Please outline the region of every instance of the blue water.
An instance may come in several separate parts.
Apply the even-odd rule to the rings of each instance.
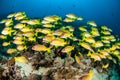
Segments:
[[[26,12],[28,16],[33,17],[43,17],[47,15],[51,15],[55,14],[59,15],[63,17],[68,13],[74,13],[79,16],[83,16],[84,20],[86,21],[90,20],[94,20],[98,25],[105,25],[111,28],[112,28],[115,33],[116,34],[120,35],[120,4],[120,0],[0,0],[0,21],[3,17],[4,18],[9,14],[13,12],[25,11]]]

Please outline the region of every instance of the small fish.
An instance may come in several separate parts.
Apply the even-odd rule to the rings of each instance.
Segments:
[[[105,56],[109,56],[110,55],[108,51],[106,50],[98,50],[98,52],[101,52],[99,53]]]
[[[112,32],[112,30],[106,26],[101,26],[102,31],[103,30]]]
[[[55,37],[54,35],[47,34],[49,35],[47,35],[43,38],[43,42],[49,43],[56,38]]]
[[[41,24],[39,19],[32,19],[28,21],[27,24],[32,25],[40,25]]]
[[[29,32],[34,30],[28,26],[29,27],[25,26],[27,27],[24,27],[20,30],[23,32]]]
[[[24,36],[14,36],[13,39],[20,40],[24,40]]]
[[[56,19],[54,17],[50,16],[47,16],[43,18],[45,20],[51,22],[56,22]]]
[[[79,29],[81,31],[87,31],[86,26],[80,26]]]
[[[13,48],[9,48],[7,51],[7,54],[10,54],[17,53],[17,49]]]
[[[101,36],[101,39],[104,40],[110,40],[110,36],[108,35],[104,35],[106,36]]]
[[[75,30],[73,26],[65,26],[66,29],[67,27],[69,31],[72,32]]]
[[[120,55],[120,51],[119,50],[116,50],[112,51],[112,55],[113,54],[117,56]]]
[[[5,27],[2,31],[1,34],[6,35],[7,35],[11,36],[12,32],[15,32],[15,30],[11,30],[13,29],[9,27]]]
[[[108,40],[100,40],[104,43],[109,44],[111,42]]]
[[[15,16],[15,20],[19,20],[17,21],[27,19],[27,16],[25,15],[20,15],[16,17]]]
[[[65,22],[74,22],[75,20],[70,18],[66,18],[62,21]]]
[[[88,38],[86,37],[92,37],[92,35],[88,32],[84,32],[80,34],[80,36]]]
[[[18,51],[22,51],[27,49],[27,46],[23,45],[17,45],[17,49]]]
[[[49,43],[52,45],[56,47],[60,46],[64,46],[68,43],[66,42],[62,39],[61,38],[57,38],[53,40]]]
[[[13,18],[15,15],[15,13],[11,13],[13,14],[10,14],[6,17],[9,18]]]
[[[28,37],[32,37],[36,35],[37,34],[32,31],[28,31],[30,32],[23,32],[23,36]]]
[[[50,24],[50,22],[46,20],[42,20],[41,23],[44,24]]]
[[[47,28],[51,28],[55,27],[55,25],[48,23],[44,24],[43,26]]]
[[[7,39],[7,36],[5,35],[0,35],[0,39]]]
[[[87,43],[83,42],[79,42],[78,44],[82,46],[84,48],[90,51],[94,52],[94,51],[91,46]]]
[[[74,58],[75,56],[75,61],[79,64],[83,64],[80,59],[80,57],[75,54]]]
[[[19,16],[27,14],[24,12],[18,12],[16,13],[15,13],[14,17],[18,17]]]
[[[26,25],[29,20],[27,19],[23,19],[25,20],[21,20],[20,23],[26,23]]]
[[[93,21],[88,21],[87,24],[92,26],[97,27],[97,24]]]
[[[26,43],[22,40],[17,40],[16,38],[13,42],[14,44],[19,45],[25,44]]]
[[[120,47],[116,45],[112,45],[112,47],[110,47],[110,51],[113,51],[117,49],[120,49]]]
[[[102,34],[107,35],[111,35],[111,32],[109,31],[101,31]]]
[[[70,51],[74,50],[74,46],[67,46],[60,51],[62,52],[65,53],[63,52],[67,53],[72,52]]]
[[[12,43],[10,42],[4,42],[3,41],[2,46],[8,46]]]
[[[94,38],[90,37],[86,37],[88,38],[83,38],[83,41],[85,41],[89,43],[93,43],[92,44],[96,42]]]
[[[81,17],[79,17],[74,14],[70,13],[71,14],[66,14],[66,17],[69,18],[76,20],[83,20],[83,18]]]
[[[5,23],[5,26],[8,27],[13,25],[13,20],[12,19],[8,19]]]
[[[28,63],[28,59],[27,58],[23,56],[18,56],[20,57],[14,57],[16,63],[17,62]]]
[[[55,15],[51,16],[57,21],[63,20],[62,19],[62,17]]]
[[[25,27],[25,24],[19,23],[15,25],[14,28],[17,29],[21,29]]]
[[[100,35],[100,34],[97,28],[96,27],[92,27],[91,30],[91,32],[90,32],[93,37],[101,36]]]
[[[30,36],[29,38],[28,36],[28,41],[36,42],[36,37],[32,36]]]
[[[71,14],[66,14],[66,17],[73,19],[77,19],[77,16],[75,14],[69,13]]]
[[[51,34],[53,31],[47,28],[45,28],[41,30],[41,33],[46,34]]]
[[[10,19],[4,19],[0,21],[1,24],[8,22],[6,21]]]
[[[104,46],[102,42],[101,41],[97,41],[93,44],[91,45],[96,48],[100,48],[100,47]]]
[[[33,50],[38,51],[42,51],[47,52],[45,51],[50,52],[51,52],[51,49],[46,47],[45,45],[37,44],[33,46],[32,49]]]
[[[63,34],[65,31],[62,29],[57,29],[59,30],[55,30],[53,33],[53,35],[59,36]]]
[[[99,54],[97,53],[92,53],[89,51],[87,55],[88,57],[89,55],[89,57],[94,59],[94,61],[101,61],[101,58]]]
[[[73,33],[67,32],[63,32],[60,36],[60,38],[68,38],[73,37]]]
[[[102,65],[102,68],[105,69],[109,67],[109,63],[108,63],[104,65]]]
[[[41,28],[37,28],[36,27],[35,32],[37,32],[37,33],[42,31],[42,29]]]
[[[85,75],[80,77],[78,80],[92,80],[94,75],[94,71],[92,70],[90,70],[88,74]]]

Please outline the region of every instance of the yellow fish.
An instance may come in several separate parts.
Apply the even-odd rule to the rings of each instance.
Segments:
[[[13,30],[9,27],[5,27],[2,31],[1,34],[6,35],[10,35],[11,37],[12,32],[15,32],[15,30]]]
[[[15,13],[11,13],[13,14],[9,14],[7,17],[7,18],[11,18],[15,16]]]
[[[51,22],[55,22],[57,20],[53,17],[51,16],[47,16],[43,18],[45,20]]]
[[[62,39],[61,38],[57,38],[53,40],[49,43],[52,45],[56,47],[63,46],[64,46],[68,43],[66,42]]]
[[[79,17],[74,14],[70,13],[71,14],[66,14],[66,17],[76,20],[83,20],[83,18],[81,17]]]
[[[22,40],[18,40],[16,39],[12,42],[17,45],[25,44],[26,43]]]
[[[88,38],[83,38],[83,41],[85,41],[89,43],[95,43],[96,42],[94,38],[90,37],[86,37]]]
[[[84,32],[80,34],[82,37],[92,37],[92,35],[88,32]]]
[[[22,36],[14,36],[13,39],[19,40],[23,40],[26,39]]]
[[[25,20],[21,20],[20,23],[26,23],[26,25],[29,20],[27,19],[23,19]]]
[[[101,26],[101,29],[104,30],[112,32],[112,30],[106,26]]]
[[[94,71],[92,70],[90,70],[88,74],[85,75],[80,77],[78,80],[92,80],[94,75]]]
[[[23,32],[29,32],[34,30],[28,26],[29,27],[25,26],[27,27],[24,27],[20,30]]]
[[[25,12],[18,12],[16,13],[15,13],[14,17],[19,17],[17,16],[25,15]]]
[[[83,64],[80,59],[80,57],[75,54],[74,58],[75,56],[75,61],[79,64]]]
[[[42,31],[42,29],[41,28],[37,28],[36,27],[35,32],[37,32],[37,33]]]
[[[32,50],[39,51],[43,51],[46,52],[44,51],[50,52],[51,51],[49,47],[48,49],[45,45],[37,44],[33,46],[32,49]]]
[[[14,28],[17,29],[21,29],[25,27],[25,24],[19,23],[15,25]]]
[[[28,63],[28,62],[27,58],[23,56],[18,56],[20,57],[14,57],[16,63],[17,62]]]
[[[48,23],[44,24],[43,26],[47,28],[51,28],[55,27],[55,25]]]
[[[66,14],[67,17],[73,19],[77,19],[77,16],[75,14],[69,13],[71,14]]]
[[[41,33],[46,34],[51,34],[53,31],[47,28],[45,28],[41,30]]]
[[[79,29],[81,31],[87,31],[86,26],[80,26]]]
[[[84,48],[90,51],[94,52],[94,51],[91,46],[87,43],[83,42],[79,42],[78,44],[82,46]]]
[[[42,20],[41,23],[44,24],[49,24],[50,22],[46,20]]]
[[[103,45],[104,44],[100,41],[97,41],[93,44],[92,45],[93,47],[98,48],[102,47]]]
[[[47,35],[43,38],[43,42],[49,43],[50,42],[55,39],[55,36],[53,35],[47,34],[49,35]]]
[[[40,25],[41,24],[39,19],[32,19],[28,21],[27,24],[32,25]]]
[[[9,46],[11,42],[3,42],[2,46]]]
[[[28,31],[30,32],[23,32],[23,36],[30,37],[32,37],[36,35],[37,34],[32,31]]]
[[[0,39],[7,39],[7,36],[5,35],[0,35]]]
[[[57,29],[59,30],[55,30],[55,32],[53,32],[53,35],[59,36],[63,34],[65,31],[61,29]]]
[[[67,47],[63,48],[61,52],[69,53],[70,52],[73,50],[74,50],[74,46],[65,46]]]
[[[28,48],[24,45],[17,45],[17,50],[20,51],[26,50]]]
[[[14,48],[10,48],[7,50],[7,54],[10,54],[18,52],[16,51],[18,50]]]
[[[75,20],[70,18],[66,18],[62,21],[67,22],[74,22]]]
[[[101,61],[101,58],[99,54],[97,53],[92,53],[89,51],[87,55],[87,56],[91,56],[89,57],[94,59],[94,61]]]
[[[1,24],[8,22],[6,21],[10,19],[4,19],[0,21],[0,23],[3,23]]]
[[[63,32],[60,36],[60,38],[68,38],[73,37],[73,34],[69,32]]]
[[[93,21],[89,21],[86,23],[92,26],[96,27],[98,25]]]
[[[91,28],[91,32],[90,32],[93,37],[101,36],[100,35],[100,34],[97,28],[93,27]]]
[[[20,15],[16,17],[15,16],[15,20],[20,20],[27,19],[27,16],[25,15]]]
[[[112,51],[112,55],[113,54],[117,56],[120,55],[120,51],[119,50],[116,50]]]
[[[102,65],[102,68],[105,69],[109,67],[109,63],[108,63],[104,65]]]
[[[12,25],[13,25],[13,20],[11,19],[9,19],[5,22],[5,26],[8,27]]]

